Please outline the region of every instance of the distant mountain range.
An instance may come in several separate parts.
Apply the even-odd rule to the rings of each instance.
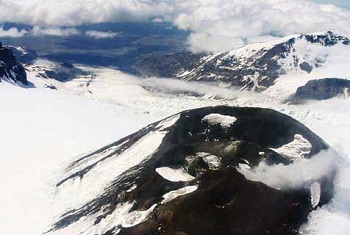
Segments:
[[[326,63],[329,56],[333,53],[343,55],[345,58],[350,52],[350,39],[333,33],[329,31],[324,33],[306,34],[291,36],[269,43],[263,43],[251,44],[228,52],[205,55],[201,55],[189,53],[178,53],[161,57],[143,56],[137,62],[136,66],[139,73],[148,76],[155,75],[169,77],[174,77],[188,81],[208,81],[223,82],[235,86],[258,89],[263,89],[272,86],[277,78],[283,75],[297,71],[302,71],[306,74],[311,72],[322,66]]]
[[[120,54],[122,61],[116,60],[112,57],[108,59],[120,69],[125,72],[145,77],[162,77],[175,78],[187,81],[198,81],[223,83],[227,86],[235,86],[241,89],[248,89],[258,91],[263,91],[268,88],[274,86],[277,79],[283,76],[296,74],[301,78],[312,76],[309,80],[316,80],[325,78],[342,79],[347,79],[346,73],[350,59],[346,59],[350,53],[350,39],[329,31],[321,33],[294,35],[271,42],[251,44],[228,52],[207,54],[202,53],[196,54],[185,50],[179,51],[172,49],[164,49],[159,48],[159,40],[148,35],[142,39],[136,39],[140,42],[143,41],[144,45],[132,53],[128,52]],[[14,56],[23,64],[30,65],[37,59],[48,59],[53,57],[41,55],[34,50],[23,47],[9,45],[2,49],[0,60],[4,60],[2,73],[5,80],[27,84],[26,76],[23,68],[17,61]],[[89,75],[89,72],[80,70],[72,64],[72,60],[62,58],[51,60],[50,65],[36,66],[35,69],[40,77],[53,79],[61,81],[67,81],[82,75]],[[344,86],[339,83],[332,83],[334,90],[324,89],[319,91],[323,97],[333,97],[340,94],[348,93],[348,89],[344,91],[348,86]],[[296,96],[306,98],[313,98],[310,90],[304,88],[304,92],[309,91],[309,95]],[[78,53],[77,62],[84,62],[78,58],[84,56]],[[323,68],[328,74],[319,73]],[[306,84],[301,82],[300,87]],[[99,56],[104,56],[103,51]],[[99,59],[98,55],[95,60]]]

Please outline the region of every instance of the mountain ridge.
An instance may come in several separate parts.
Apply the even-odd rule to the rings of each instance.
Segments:
[[[329,32],[293,35],[269,42],[250,44],[228,52],[218,53],[214,53],[207,55],[201,55],[189,53],[178,53],[173,55],[156,58],[141,58],[137,64],[139,73],[148,76],[152,76],[152,74],[169,76],[188,81],[222,82],[234,86],[257,90],[263,90],[274,85],[275,80],[283,75],[297,71],[308,74],[322,67],[327,61],[329,55],[335,50],[334,54],[341,54],[345,56],[347,51],[350,51],[350,40],[346,37]],[[163,75],[162,73],[162,67],[166,67]],[[173,65],[168,64],[169,59]]]
[[[0,43],[0,81],[4,80],[8,82],[20,85],[28,85],[28,82],[26,73],[24,67],[19,63],[11,50],[5,47],[3,47],[1,41]]]

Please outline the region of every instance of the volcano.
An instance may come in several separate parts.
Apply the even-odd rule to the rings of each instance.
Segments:
[[[50,233],[55,234],[197,234],[297,234],[299,227],[306,222],[309,214],[315,208],[328,203],[332,197],[335,172],[305,180],[301,187],[293,188],[276,188],[258,181],[250,180],[243,173],[242,169],[251,170],[263,163],[268,166],[293,164],[298,161],[310,161],[318,154],[328,149],[328,145],[324,141],[303,125],[288,116],[269,109],[216,106],[186,111],[152,124],[133,134],[78,159],[69,165],[65,176],[57,185],[58,191],[73,187],[77,187],[86,193],[83,188],[98,188],[83,205],[67,212],[53,226]]]

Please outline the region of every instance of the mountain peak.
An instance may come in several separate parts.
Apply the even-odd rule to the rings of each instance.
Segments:
[[[184,69],[177,74],[178,78],[185,80],[226,82],[230,85],[257,90],[261,90],[274,85],[276,79],[285,74],[298,72],[302,74],[304,73],[308,74],[319,68],[325,67],[332,56],[346,58],[350,50],[350,41],[347,37],[336,34],[331,31],[321,33],[292,35],[272,42],[251,44],[242,47],[225,53],[215,53],[203,56],[189,69]]]
[[[8,82],[13,83],[19,84],[28,85],[27,76],[23,66],[19,63],[11,50],[5,47],[4,48],[1,42],[0,43],[0,81],[4,80]]]
[[[331,46],[335,45],[340,42],[341,42],[345,45],[349,45],[350,44],[350,40],[347,37],[343,36],[342,36],[331,31],[327,31],[327,32],[311,34],[302,34],[300,37],[300,39],[306,39],[308,42],[313,43],[318,43],[324,46]]]

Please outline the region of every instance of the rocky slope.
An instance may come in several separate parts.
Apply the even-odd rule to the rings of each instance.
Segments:
[[[80,206],[69,211],[61,217],[48,233],[55,234],[296,234],[299,227],[306,221],[309,214],[314,208],[326,204],[332,198],[333,188],[334,169],[305,178],[302,184],[297,187],[275,187],[249,178],[246,173],[264,163],[268,168],[278,164],[288,166],[297,162],[301,164],[311,161],[321,151],[328,149],[327,144],[303,125],[283,114],[267,109],[218,106],[186,111],[150,125],[139,131],[112,144],[79,158],[67,168],[66,177],[57,183],[57,191],[61,193],[78,189],[88,193],[80,202]]]
[[[38,65],[36,64],[30,67],[30,69],[37,72],[37,76],[44,79],[53,79],[57,81],[64,82],[66,82],[80,76],[85,76],[92,75],[91,73],[78,68],[72,64],[68,63],[58,63],[50,61],[45,65]]]
[[[9,82],[14,83],[25,85],[28,85],[27,76],[24,67],[19,63],[11,50],[2,46],[1,42],[0,45],[0,81],[4,80]]]
[[[35,51],[27,48],[9,45],[5,47],[0,47],[0,61],[2,61],[0,69],[0,80],[2,76],[2,78],[7,81],[17,83],[19,82],[24,85],[28,85],[28,82],[26,72],[27,71],[36,73],[36,77],[44,79],[43,82],[47,79],[52,79],[61,82],[65,82],[81,76],[92,76],[91,73],[78,68],[72,64],[68,63],[60,63],[52,61],[47,60],[43,58],[39,57]],[[48,85],[47,88],[57,89],[54,86]]]
[[[317,100],[323,100],[332,98],[338,96],[347,97],[350,93],[350,80],[334,78],[326,78],[324,79],[319,79],[310,81],[305,85],[298,88],[294,97],[295,99],[300,100],[306,99]]]
[[[5,47],[11,50],[13,54],[17,59],[20,63],[25,64],[30,64],[34,62],[38,57],[37,53],[33,50],[28,48],[20,47],[9,45]]]

